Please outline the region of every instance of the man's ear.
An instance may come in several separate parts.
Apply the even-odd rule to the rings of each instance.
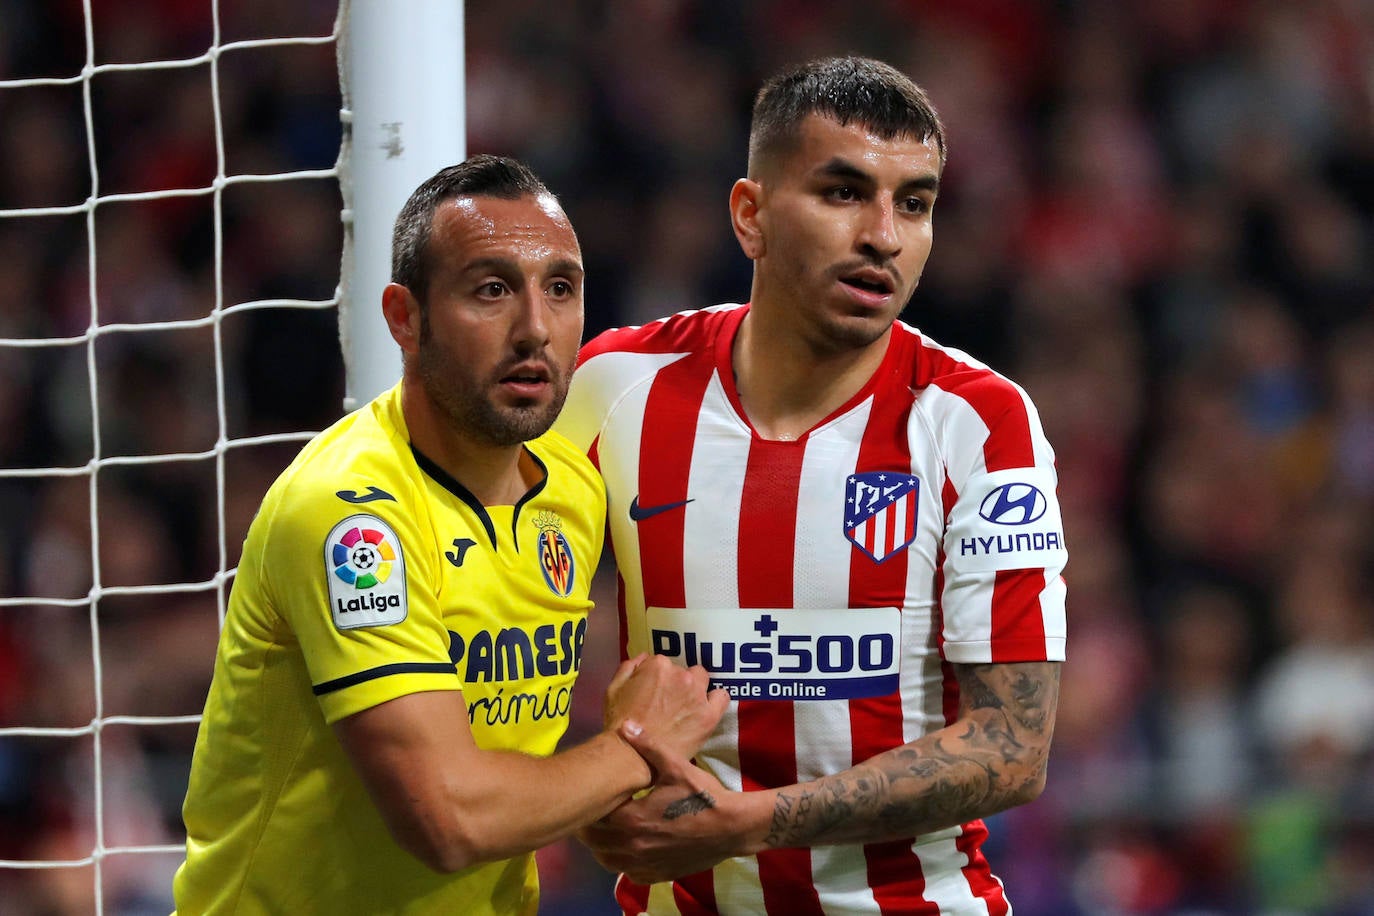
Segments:
[[[382,311],[392,337],[401,348],[403,353],[410,354],[417,352],[420,343],[422,318],[420,304],[408,287],[394,282],[387,284],[382,293]]]
[[[743,252],[751,260],[757,260],[765,254],[765,241],[760,220],[763,186],[758,182],[745,177],[736,181],[732,188],[729,198],[732,227]]]

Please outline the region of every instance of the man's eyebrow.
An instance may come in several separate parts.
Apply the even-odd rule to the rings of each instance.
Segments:
[[[873,183],[873,176],[844,158],[836,157],[821,165],[816,171],[824,176],[868,183]]]
[[[913,179],[907,182],[903,185],[903,189],[920,190],[927,190],[937,194],[940,187],[940,180],[938,176],[933,174],[928,174]]]
[[[487,256],[470,260],[462,264],[461,269],[464,273],[477,272],[492,272],[499,273],[518,268],[513,259],[503,257]]]
[[[817,169],[818,174],[828,177],[869,184],[875,183],[872,174],[849,161],[836,156]],[[908,180],[901,185],[902,190],[927,190],[938,193],[940,182],[938,175],[926,174]]]
[[[555,274],[564,274],[568,275],[579,276],[584,273],[584,267],[580,262],[572,259],[560,259],[549,265],[549,272]]]

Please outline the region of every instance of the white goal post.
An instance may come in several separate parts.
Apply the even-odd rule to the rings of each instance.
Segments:
[[[100,29],[113,15],[93,0],[78,5],[86,52],[79,71],[14,77],[3,70],[5,43],[0,41],[0,93],[79,91],[85,138],[82,201],[44,201],[17,208],[0,199],[0,230],[20,235],[47,220],[84,221],[84,291],[78,291],[85,328],[55,336],[21,336],[0,310],[0,386],[10,365],[52,353],[83,367],[84,384],[64,388],[74,415],[88,422],[89,461],[38,460],[39,466],[0,466],[0,486],[35,493],[63,484],[84,492],[89,500],[89,589],[83,594],[43,594],[37,589],[13,588],[0,568],[0,665],[7,622],[39,613],[85,618],[90,643],[70,649],[86,668],[79,677],[94,684],[91,721],[61,728],[24,719],[0,720],[0,783],[4,775],[4,752],[36,742],[79,741],[69,782],[78,824],[73,845],[57,851],[7,858],[0,844],[0,914],[27,914],[27,897],[5,895],[40,873],[53,876],[52,886],[84,883],[97,916],[111,912],[107,878],[131,861],[158,861],[148,874],[169,876],[185,849],[175,835],[149,843],[123,842],[107,832],[108,808],[122,804],[106,787],[119,781],[114,732],[127,727],[192,726],[200,717],[121,715],[105,699],[109,646],[102,651],[102,602],[196,594],[215,606],[220,626],[240,547],[226,538],[226,459],[241,448],[303,442],[318,430],[303,429],[256,435],[234,434],[229,418],[236,409],[226,367],[226,325],[265,310],[336,310],[345,372],[343,410],[353,410],[399,378],[400,358],[380,315],[381,289],[389,279],[391,225],[404,200],[423,179],[465,156],[464,0],[340,0],[331,33],[222,40],[220,0],[203,0],[209,44],[201,54],[131,62],[99,60]],[[258,174],[232,171],[226,167],[222,61],[241,52],[311,46],[336,49],[343,139],[334,167]],[[224,283],[226,263],[225,195],[253,187],[269,190],[322,179],[339,183],[343,244],[338,286],[332,298],[232,301]],[[215,398],[213,444],[201,450],[129,455],[102,432],[102,407],[98,347],[166,332],[198,334],[212,341],[213,359],[201,367]],[[213,263],[214,298],[201,315],[135,322],[111,316],[101,299],[102,271],[110,268],[97,245],[97,220],[121,206],[199,201],[213,217],[206,258]],[[102,525],[98,510],[112,475],[131,468],[153,475],[191,465],[213,470],[213,503],[204,510],[217,523],[218,570],[201,582],[117,583],[102,566],[102,534],[108,543],[110,518]],[[201,185],[132,191],[103,189],[101,162],[110,149],[157,143],[127,124],[119,137],[97,137],[93,84],[122,75],[158,77],[204,70],[207,74],[215,150],[214,178]],[[149,879],[147,904],[154,909],[170,901],[170,885]],[[22,539],[32,519],[10,519]]]
[[[399,356],[379,311],[380,293],[390,277],[390,241],[394,219],[412,190],[442,167],[459,162],[465,155],[463,0],[341,0],[340,68],[345,127],[339,177],[344,199],[345,248],[341,292],[340,329],[347,370],[346,410],[354,409],[391,386],[399,376]]]

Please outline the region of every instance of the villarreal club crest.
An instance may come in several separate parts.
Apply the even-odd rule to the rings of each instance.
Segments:
[[[560,597],[568,597],[574,588],[576,571],[574,557],[569,543],[562,530],[562,521],[558,514],[551,511],[539,511],[533,521],[539,531],[538,546],[538,560],[545,582],[553,594]]]

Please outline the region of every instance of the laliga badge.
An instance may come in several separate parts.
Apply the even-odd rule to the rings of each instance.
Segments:
[[[404,561],[399,539],[387,523],[373,515],[354,515],[336,524],[327,537],[324,546],[324,557],[332,617],[336,628],[341,629],[391,625],[405,620],[408,610]]]

